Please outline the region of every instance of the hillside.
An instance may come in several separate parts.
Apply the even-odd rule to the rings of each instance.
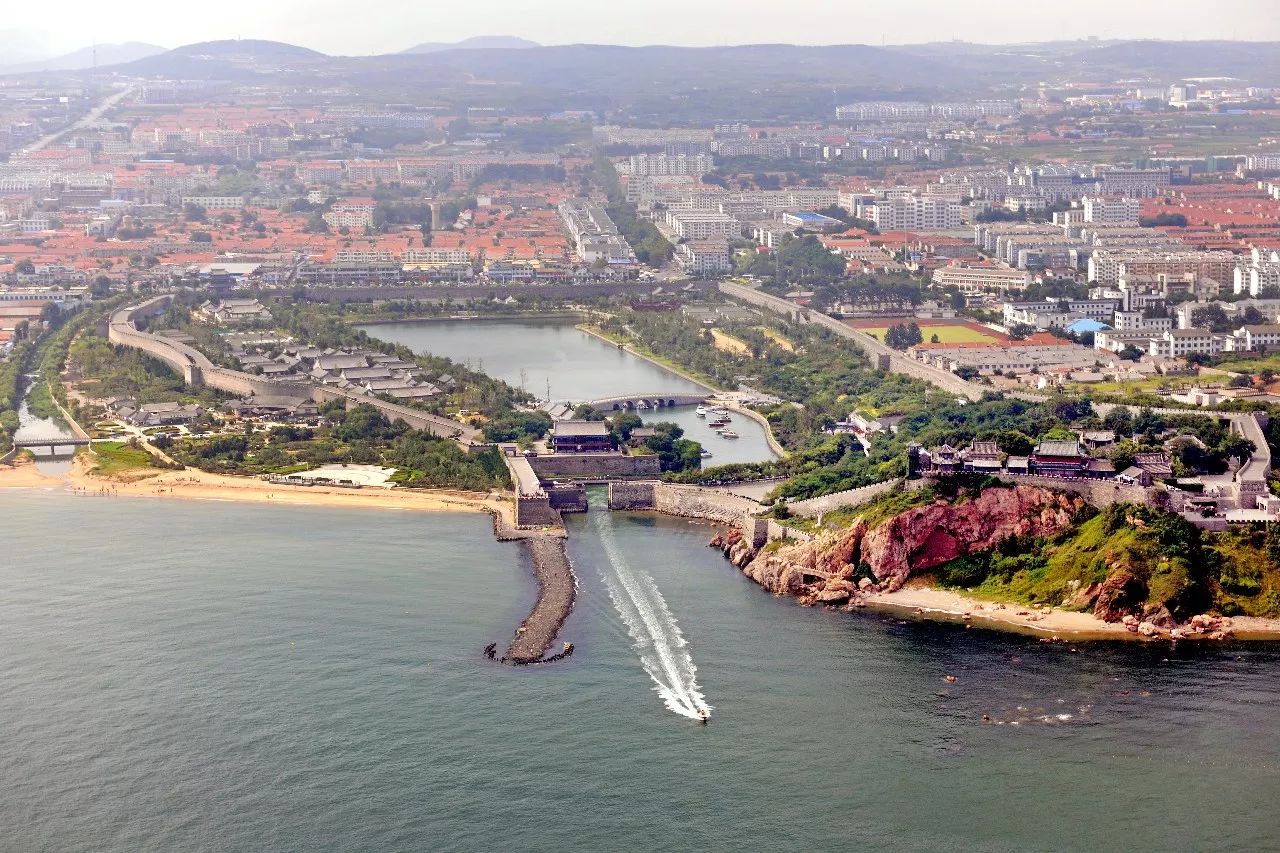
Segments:
[[[502,49],[525,49],[541,47],[538,43],[523,38],[508,36],[478,36],[455,42],[424,42],[399,52],[403,54],[423,54],[436,53],[449,50]]]
[[[140,42],[128,42],[119,44],[103,44],[84,48],[59,56],[38,60],[0,65],[0,73],[5,74],[47,71],[58,71],[79,70],[131,62],[164,53],[167,48]]]
[[[112,68],[123,74],[240,81],[273,73],[324,86],[336,80],[382,97],[453,109],[486,105],[534,112],[579,109],[625,114],[630,122],[704,122],[709,116],[750,121],[829,119],[837,105],[859,99],[956,99],[1019,91],[1045,80],[1110,81],[1119,78],[1148,78],[1166,82],[1186,76],[1238,76],[1258,85],[1280,85],[1280,44],[1223,42],[1069,42],[1008,46],[962,44],[885,47],[862,45],[807,46],[763,44],[722,47],[621,46],[580,44],[542,47],[511,37],[482,37],[455,44],[423,43],[400,53],[377,56],[330,57],[308,49],[275,42],[225,41],[191,45]]]
[[[312,67],[327,59],[325,54],[307,48],[280,42],[247,39],[211,41],[184,46],[113,67],[112,71],[131,75],[234,80],[266,72]]]

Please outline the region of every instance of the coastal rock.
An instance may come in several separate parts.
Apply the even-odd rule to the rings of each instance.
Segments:
[[[959,556],[989,549],[1010,536],[1051,536],[1068,527],[1084,505],[1082,500],[1031,486],[1020,485],[1012,488],[989,489],[973,500],[958,504],[940,502],[909,510],[871,530],[861,517],[844,530],[825,533],[813,540],[781,545],[775,549],[756,550],[734,529],[716,537],[723,554],[750,578],[775,594],[793,596],[806,605],[846,602],[860,591],[879,590],[893,593],[915,572],[927,570]],[[864,569],[869,569],[873,578],[864,577]]]
[[[906,511],[861,536],[860,557],[881,581],[887,581],[892,589],[899,587],[914,572],[930,569],[970,553],[991,549],[1004,540],[1014,536],[1052,536],[1068,528],[1085,504],[1082,499],[1059,494],[1034,486],[1019,485],[1015,487],[987,489],[974,500],[959,504],[940,502]]]
[[[1148,637],[1154,637],[1158,632],[1157,627],[1152,623],[1148,621],[1141,621],[1137,627],[1137,631],[1141,636]]]
[[[1109,575],[1097,593],[1094,614],[1097,618],[1107,622],[1124,621],[1129,624],[1125,616],[1131,616],[1147,597],[1147,589],[1144,582],[1128,571],[1117,567],[1109,567]]]
[[[856,587],[848,581],[836,579],[828,582],[816,595],[816,599],[819,603],[832,605],[845,603],[856,591]]]

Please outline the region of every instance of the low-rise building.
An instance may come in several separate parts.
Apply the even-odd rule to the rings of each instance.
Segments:
[[[1151,338],[1148,351],[1153,356],[1173,358],[1179,358],[1195,355],[1217,356],[1222,352],[1221,339],[1208,329],[1170,329],[1162,332],[1157,336]]]
[[[608,425],[602,421],[578,421],[569,420],[556,422],[552,439],[552,447],[556,453],[582,453],[611,451],[613,447]]]

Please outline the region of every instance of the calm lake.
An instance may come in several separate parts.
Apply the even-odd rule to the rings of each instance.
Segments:
[[[535,594],[519,545],[494,542],[487,517],[69,496],[60,492],[0,492],[6,539],[0,554],[0,827],[0,849],[17,851],[864,850],[1092,851],[1135,846],[1155,850],[1260,850],[1280,847],[1274,812],[1280,757],[1276,709],[1280,658],[1272,647],[1233,645],[1081,645],[1078,653],[1015,636],[805,609],[762,592],[706,545],[712,528],[653,515],[596,511],[568,519],[581,599],[563,634],[579,646],[571,660],[543,668],[511,669],[486,662],[479,652],[487,642],[507,640]],[[716,710],[705,728],[669,711],[660,691],[674,676],[688,681]]]
[[[361,326],[371,336],[407,346],[416,352],[444,356],[525,390],[540,398],[578,403],[627,393],[702,393],[705,389],[691,381],[576,329],[572,321],[504,320],[481,319],[402,322]],[[732,415],[732,430],[741,436],[737,439],[725,439],[713,431],[691,406],[638,413],[648,421],[673,421],[714,455],[704,462],[704,467],[737,462],[752,462],[774,458],[761,425],[741,415]]]

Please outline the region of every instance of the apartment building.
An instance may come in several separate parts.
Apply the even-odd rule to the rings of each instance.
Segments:
[[[944,197],[910,195],[903,197],[879,199],[872,205],[864,209],[866,217],[872,221],[879,230],[908,230],[921,231],[952,230],[962,227],[962,207],[960,203]]]
[[[407,265],[427,265],[431,266],[459,264],[468,264],[472,261],[468,250],[464,248],[443,248],[426,247],[406,249],[400,254],[400,261]]]
[[[715,239],[728,240],[737,234],[740,226],[734,217],[714,211],[702,210],[692,211],[667,211],[665,222],[678,237],[691,241],[703,241]]]
[[[1148,351],[1152,356],[1171,358],[1183,357],[1200,354],[1211,356],[1217,356],[1222,352],[1222,346],[1220,338],[1207,329],[1173,329],[1164,331],[1157,336],[1151,338]]]
[[[1232,281],[1237,258],[1233,253],[1224,251],[1179,251],[1172,252],[1110,249],[1096,249],[1088,260],[1088,280],[1102,284],[1115,284],[1122,278],[1130,279],[1153,278],[1163,274],[1174,278],[1194,273],[1198,278],[1208,278],[1218,282]]]
[[[1170,317],[1149,316],[1140,311],[1115,311],[1111,324],[1117,331],[1136,331],[1155,332],[1167,330],[1174,328],[1174,320]]]
[[[1248,294],[1254,297],[1260,297],[1264,292],[1280,290],[1280,252],[1275,251],[1267,252],[1254,248],[1248,256],[1239,260],[1232,273],[1233,291],[1237,294]]]
[[[714,170],[714,159],[709,154],[682,154],[670,155],[663,152],[655,154],[642,153],[632,156],[618,167],[620,173],[635,176],[702,175]]]
[[[1087,197],[1083,198],[1083,220],[1088,223],[1103,223],[1117,225],[1138,225],[1141,203],[1138,199],[1123,197]]]
[[[708,241],[693,241],[677,246],[675,259],[684,271],[693,274],[714,274],[728,272],[733,269],[733,260],[727,242],[710,240]]]
[[[1249,155],[1245,158],[1245,169],[1251,171],[1280,171],[1280,152],[1272,153]]]
[[[328,212],[322,215],[325,222],[332,228],[364,228],[373,226],[374,222],[373,216],[376,205],[375,200],[368,198],[354,198],[341,200],[333,204]]]
[[[572,198],[561,203],[558,208],[559,215],[574,243],[576,255],[583,263],[592,264],[601,261],[611,266],[636,264],[636,257],[631,247],[603,208],[584,198]]]
[[[246,199],[242,196],[183,196],[181,200],[181,206],[194,205],[207,211],[222,210],[234,210],[244,208]]]
[[[1110,325],[1114,313],[1119,305],[1118,300],[1102,299],[1100,300],[1067,300],[1036,302],[1006,302],[1003,307],[1004,320],[1006,324],[1016,324],[1021,323],[1042,328],[1064,328],[1079,319],[1086,318]]]
[[[1108,196],[1125,196],[1137,198],[1148,198],[1163,195],[1168,191],[1171,181],[1171,171],[1167,168],[1162,169],[1110,169],[1102,173],[1099,188],[1102,194]]]

